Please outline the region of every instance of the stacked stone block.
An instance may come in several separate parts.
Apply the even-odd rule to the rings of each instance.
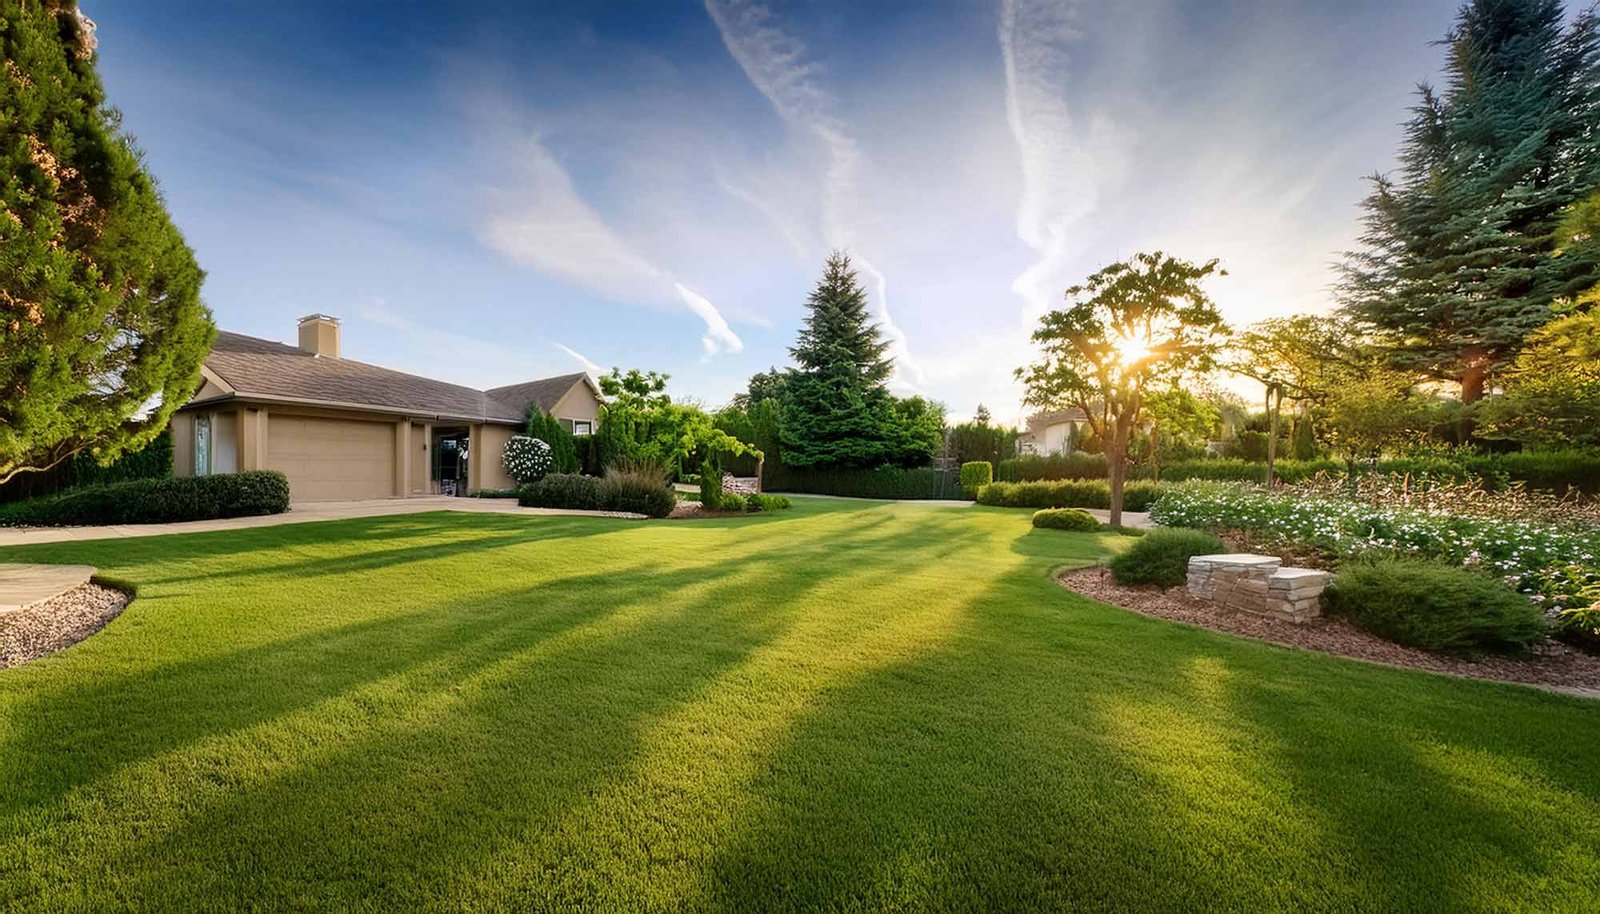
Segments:
[[[1271,616],[1299,623],[1321,615],[1321,595],[1331,577],[1328,573],[1312,569],[1282,568],[1280,560],[1275,557],[1251,554],[1220,554],[1191,557],[1188,566],[1188,591],[1197,598],[1216,602],[1227,608]]]

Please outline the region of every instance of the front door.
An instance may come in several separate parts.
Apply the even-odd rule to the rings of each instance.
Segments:
[[[467,430],[446,429],[440,430],[436,429],[434,440],[432,477],[439,493],[445,495],[465,495],[467,491],[469,454],[468,449],[469,434]]]

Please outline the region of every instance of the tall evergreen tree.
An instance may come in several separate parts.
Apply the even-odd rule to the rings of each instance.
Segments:
[[[0,79],[0,399],[0,482],[22,472],[50,467],[77,453],[90,453],[103,464],[154,439],[193,392],[215,329],[198,295],[203,276],[132,145],[121,131],[94,70],[94,28],[71,0],[11,0],[0,7],[0,49],[5,61]]]
[[[1464,400],[1477,400],[1495,371],[1509,362],[1529,333],[1550,319],[1552,302],[1576,295],[1600,280],[1600,242],[1569,246],[1556,258],[1556,233],[1563,209],[1600,185],[1600,29],[1592,12],[1580,13],[1568,28],[1560,0],[1469,0],[1445,40],[1450,50],[1443,94],[1423,84],[1402,147],[1399,175],[1374,175],[1374,191],[1366,200],[1362,249],[1347,255],[1341,292],[1345,312],[1375,330],[1394,367],[1460,383]]]
[[[893,400],[885,385],[894,367],[879,327],[869,319],[867,298],[846,254],[834,251],[826,261],[824,275],[807,300],[809,311],[791,354],[798,365],[784,386],[783,461],[789,466],[872,467],[905,460],[897,445],[905,437],[899,434]]]

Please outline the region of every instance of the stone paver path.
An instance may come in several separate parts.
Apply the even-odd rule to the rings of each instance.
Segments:
[[[449,510],[464,512],[557,516],[566,515],[605,516],[629,519],[642,519],[643,515],[621,513],[521,507],[512,499],[486,499],[440,496],[294,504],[285,514],[158,524],[67,527],[0,527],[0,547],[53,542],[103,539],[240,529],[317,521]]]
[[[94,566],[82,565],[21,564],[0,564],[0,614],[19,611],[31,605],[54,597],[88,582],[95,571]]]

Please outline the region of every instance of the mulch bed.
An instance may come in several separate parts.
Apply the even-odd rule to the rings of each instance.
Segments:
[[[0,669],[17,666],[78,643],[101,629],[127,606],[130,597],[122,591],[89,582],[21,610],[0,615]]]
[[[1172,620],[1287,646],[1330,653],[1380,663],[1489,680],[1516,682],[1600,699],[1600,657],[1558,641],[1548,641],[1526,657],[1487,656],[1475,659],[1434,653],[1389,642],[1357,628],[1342,618],[1323,618],[1299,624],[1219,607],[1216,603],[1193,598],[1183,587],[1166,588],[1118,585],[1103,567],[1092,567],[1062,574],[1056,581],[1068,589],[1102,602],[1146,615]]]

